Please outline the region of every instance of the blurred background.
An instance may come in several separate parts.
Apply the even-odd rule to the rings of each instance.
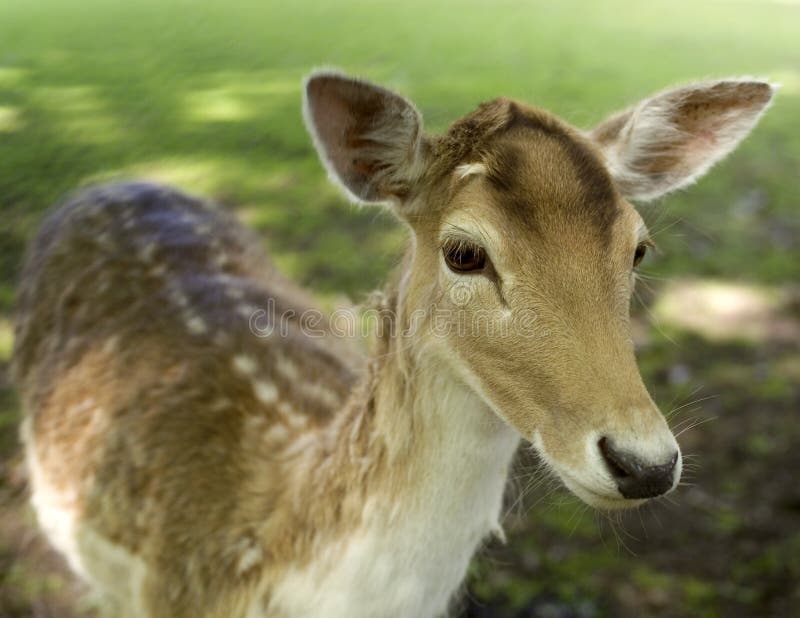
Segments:
[[[328,183],[301,123],[300,78],[316,65],[336,65],[400,91],[419,104],[429,131],[437,132],[484,100],[506,94],[551,110],[579,127],[589,127],[607,114],[666,86],[706,77],[759,75],[784,84],[776,102],[746,143],[696,186],[641,209],[661,250],[648,256],[634,309],[639,357],[645,380],[673,424],[691,461],[684,485],[669,498],[618,519],[605,519],[539,478],[532,454],[521,453],[506,521],[508,544],[491,543],[473,563],[459,617],[729,616],[797,616],[800,599],[800,255],[797,242],[800,231],[800,3],[795,1],[481,2],[364,1],[147,0],[125,3],[95,0],[1,0],[0,5],[0,617],[94,617],[92,602],[38,535],[26,499],[25,477],[17,441],[18,401],[8,382],[13,294],[25,245],[52,202],[80,185],[118,177],[147,177],[218,199],[259,232],[281,269],[315,291],[324,305],[363,300],[399,259],[404,231],[384,213],[350,207]]]

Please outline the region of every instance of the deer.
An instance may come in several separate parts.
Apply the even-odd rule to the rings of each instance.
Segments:
[[[530,445],[554,477],[586,504],[602,510],[634,508],[675,489],[682,473],[681,449],[638,371],[631,331],[630,302],[638,267],[652,241],[634,202],[642,204],[693,183],[751,132],[777,88],[763,79],[737,78],[706,81],[661,91],[583,131],[525,102],[501,97],[482,104],[437,136],[424,132],[421,112],[402,95],[335,70],[318,70],[304,80],[302,115],[329,177],[353,203],[386,207],[407,230],[408,250],[373,303],[378,318],[370,351],[355,355],[309,294],[270,264],[262,241],[217,204],[156,183],[131,181],[85,188],[55,207],[30,244],[18,291],[12,371],[25,412],[21,427],[33,508],[47,538],[115,616],[188,618],[429,617],[447,613],[474,553],[492,535],[502,537],[503,504],[511,463],[520,444]]]

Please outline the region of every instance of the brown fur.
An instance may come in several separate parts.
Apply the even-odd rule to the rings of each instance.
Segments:
[[[245,537],[264,547],[263,569],[307,556],[313,530],[327,530],[344,516],[304,508],[311,497],[302,492],[344,493],[323,474],[311,485],[286,483],[291,474],[283,469],[304,458],[310,471],[332,455],[333,444],[321,440],[285,461],[280,455],[299,431],[323,433],[342,420],[323,402],[306,397],[300,384],[288,381],[274,369],[278,354],[302,363],[304,375],[327,385],[343,405],[354,386],[354,375],[333,342],[320,342],[300,335],[296,325],[290,324],[290,336],[261,341],[249,331],[248,316],[236,312],[237,306],[267,307],[270,299],[277,300],[277,314],[291,306],[299,317],[306,308],[303,297],[267,267],[257,241],[224,214],[179,193],[145,185],[126,185],[97,189],[76,198],[55,212],[42,228],[21,282],[14,371],[28,409],[42,467],[53,472],[52,481],[75,491],[75,506],[92,529],[156,565],[156,572],[182,573],[183,588],[176,598],[158,600],[158,578],[154,580],[152,607],[170,607],[170,616],[195,615],[193,609],[224,602],[215,572],[221,567],[235,571],[225,553]],[[256,359],[258,378],[279,384],[281,402],[289,404],[306,423],[297,428],[275,409],[255,397],[248,378],[230,365],[238,354]],[[186,330],[188,316],[204,320],[209,332],[196,335]],[[286,424],[286,433],[270,439],[267,429],[278,423]],[[285,504],[289,512],[269,512],[276,503]],[[187,475],[197,474],[198,483],[186,485]],[[246,586],[254,574],[247,575],[237,585]],[[144,248],[156,243],[149,256]]]
[[[309,113],[321,153],[350,193],[363,200],[391,199],[414,239],[403,263],[377,304],[385,331],[368,362],[357,358],[320,323],[321,338],[307,336],[309,298],[270,267],[257,240],[220,209],[172,190],[141,184],[101,187],[76,196],[49,216],[32,245],[19,292],[13,371],[27,411],[25,435],[37,492],[49,495],[85,529],[137,557],[148,567],[140,602],[147,616],[243,616],[258,598],[271,616],[270,596],[286,571],[303,567],[363,525],[367,502],[410,519],[419,511],[420,491],[443,467],[460,468],[454,428],[480,440],[507,430],[498,417],[536,445],[561,475],[592,467],[583,445],[596,434],[636,444],[670,432],[639,377],[630,339],[628,303],[632,287],[631,262],[643,224],[606,169],[604,150],[628,121],[613,120],[590,139],[548,113],[503,98],[486,103],[438,138],[423,137],[417,111],[396,94],[353,80],[325,76],[309,83]],[[492,263],[491,275],[456,280],[471,287],[463,304],[452,295],[453,281],[441,264],[441,234],[480,234]],[[456,411],[434,405],[440,389],[466,387],[483,406],[474,427],[460,427]],[[489,335],[468,328],[481,320],[506,325],[528,312],[536,319],[533,332],[521,337],[519,326]],[[264,318],[282,333],[261,339],[250,330],[253,311],[272,306],[275,313]],[[432,328],[438,309],[449,310],[452,331],[435,337]],[[458,179],[457,166],[479,162],[486,172]],[[103,578],[104,564],[84,564],[91,578]],[[418,321],[418,334],[408,339],[397,334]],[[92,550],[84,544],[77,552],[90,562]],[[494,465],[489,451],[470,453]],[[382,517],[389,535],[394,516]]]

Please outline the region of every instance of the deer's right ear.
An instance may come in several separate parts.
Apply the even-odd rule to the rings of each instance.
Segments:
[[[379,86],[328,71],[314,72],[305,82],[303,110],[306,123],[320,157],[333,180],[342,186],[351,199],[364,203],[390,202],[401,203],[410,196],[415,182],[420,178],[425,167],[426,147],[420,114],[408,100]]]

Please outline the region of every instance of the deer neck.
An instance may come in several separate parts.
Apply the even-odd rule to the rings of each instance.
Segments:
[[[518,434],[496,415],[476,392],[463,382],[444,360],[437,356],[428,345],[403,336],[401,330],[392,326],[373,354],[365,375],[349,402],[335,441],[339,448],[346,444],[348,461],[363,468],[359,482],[370,487],[369,493],[377,506],[391,504],[394,512],[405,511],[408,517],[447,517],[465,508],[474,508],[474,503],[490,504],[492,522],[481,522],[495,528],[510,463],[519,441]],[[424,504],[427,499],[440,510],[436,514],[426,507],[416,514],[411,512],[414,506]],[[390,311],[388,320],[398,319],[396,312]],[[366,507],[365,518],[372,511]]]
[[[326,615],[369,616],[373,615],[430,616],[442,614],[453,591],[463,579],[471,557],[483,538],[493,531],[503,537],[499,522],[508,468],[519,441],[517,433],[501,421],[475,393],[452,374],[441,361],[405,340],[390,338],[375,353],[360,384],[330,430],[329,450],[337,458],[329,463],[313,462],[309,469],[330,471],[330,476],[316,479],[328,499],[335,500],[335,509],[310,509],[312,513],[335,511],[339,516],[339,533],[329,540],[329,550],[318,553],[305,570],[294,571],[274,593],[273,603],[286,609],[287,615],[314,615],[324,606]],[[331,610],[330,599],[341,598],[341,590],[350,590],[352,606]],[[314,529],[319,530],[321,522],[315,522]]]

